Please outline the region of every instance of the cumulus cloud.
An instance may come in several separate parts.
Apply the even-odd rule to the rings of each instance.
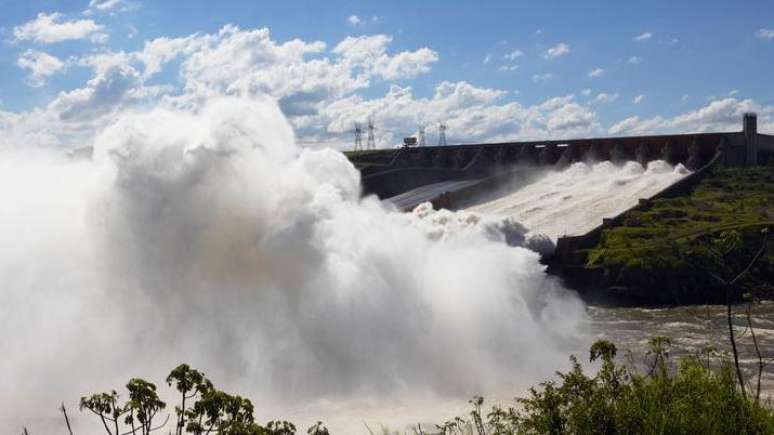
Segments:
[[[634,104],[638,104],[645,100],[645,95],[643,94],[642,94],[635,96],[632,100]]]
[[[73,59],[75,64],[92,68],[95,76],[82,87],[61,92],[45,109],[48,125],[54,126],[58,123],[80,124],[72,136],[61,134],[61,138],[73,137],[83,141],[83,132],[99,127],[116,112],[162,96],[172,105],[196,105],[215,95],[230,94],[251,97],[268,96],[277,100],[283,110],[293,121],[303,140],[324,143],[332,138],[320,109],[353,96],[355,92],[368,87],[374,78],[391,81],[408,79],[428,71],[439,55],[427,48],[391,53],[389,47],[392,38],[386,35],[377,35],[345,38],[329,52],[324,42],[295,39],[283,42],[274,41],[268,29],[242,29],[228,24],[214,34],[198,34],[177,38],[162,37],[146,42],[141,50],[130,52],[105,51]],[[150,86],[146,83],[174,60],[179,60],[176,65],[181,82],[179,86],[161,85]],[[22,119],[14,125],[32,125]],[[57,124],[56,129],[66,130]]]
[[[756,36],[759,38],[764,39],[774,39],[774,29],[770,29],[762,28],[756,32]]]
[[[725,98],[725,99],[713,101],[696,110],[683,113],[672,118],[666,118],[659,116],[643,119],[637,116],[627,118],[609,128],[609,132],[613,134],[629,134],[695,132],[724,131],[738,131],[743,114],[747,112],[757,112],[759,116],[759,130],[770,131],[774,130],[774,106],[763,106],[750,99],[741,100],[733,98]]]
[[[428,142],[432,144],[437,134],[437,127],[431,123],[441,118],[448,126],[447,134],[450,143],[468,143],[472,142],[557,137],[581,137],[602,131],[595,113],[589,107],[575,102],[572,95],[552,98],[532,106],[524,106],[516,102],[504,101],[507,91],[477,87],[466,82],[443,82],[437,86],[433,97],[417,98],[410,87],[393,86],[384,97],[368,100],[358,97],[342,100],[323,110],[323,116],[330,119],[329,130],[334,133],[345,134],[347,141],[353,124],[374,115],[381,136],[376,138],[381,146],[396,146],[402,136],[412,134],[418,120],[430,123],[427,129]]]
[[[17,60],[17,65],[21,68],[29,70],[30,73],[27,79],[27,84],[33,87],[39,87],[44,85],[48,77],[58,72],[62,71],[65,67],[65,63],[56,57],[44,52],[30,49],[25,51]]]
[[[633,37],[633,40],[640,42],[650,40],[653,36],[654,35],[650,32],[645,32],[640,34]]]
[[[70,40],[89,38],[94,42],[103,43],[107,41],[107,36],[102,25],[97,24],[91,19],[64,21],[62,14],[55,12],[50,14],[43,13],[39,13],[35,19],[21,25],[14,27],[13,32],[16,40],[30,40],[47,44]]]
[[[391,56],[386,53],[388,44],[392,41],[392,37],[385,35],[376,35],[374,36],[348,37],[341,41],[332,51],[343,59],[345,64],[359,67],[371,75],[376,75],[388,80],[412,78],[420,74],[428,72],[431,64],[437,62],[438,56],[436,52],[428,48],[421,48],[415,51],[404,51]]]
[[[593,69],[587,74],[588,79],[589,78],[596,78],[601,77],[604,75],[605,71],[603,68],[597,67]]]
[[[628,58],[627,63],[632,64],[637,64],[641,63],[643,59],[641,57],[637,56],[632,56]]]
[[[346,147],[351,141],[353,124],[373,117],[377,124],[378,146],[395,146],[403,136],[415,134],[417,122],[427,123],[428,143],[433,143],[439,119],[447,122],[449,143],[546,138],[587,137],[613,130],[641,132],[673,128],[680,131],[689,124],[684,120],[628,118],[610,128],[602,127],[595,111],[599,104],[615,101],[619,95],[581,90],[582,102],[571,95],[550,98],[534,105],[523,105],[513,99],[516,93],[494,88],[480,87],[464,81],[446,81],[437,83],[429,96],[419,95],[403,81],[428,72],[439,55],[428,47],[394,52],[391,48],[392,38],[388,35],[371,35],[345,38],[330,47],[320,41],[293,39],[278,42],[266,28],[246,29],[228,25],[213,33],[200,33],[174,38],[161,37],[145,42],[141,49],[127,52],[103,50],[66,61],[61,69],[44,56],[24,55],[23,67],[30,71],[30,83],[36,76],[42,80],[73,63],[90,68],[94,75],[82,86],[61,92],[46,106],[22,113],[0,112],[0,141],[13,137],[16,143],[69,146],[88,144],[95,132],[124,111],[136,109],[145,104],[195,108],[222,94],[274,99],[293,125],[300,143],[309,146]],[[175,85],[156,85],[153,77],[169,67],[179,80]],[[382,94],[362,94],[377,80],[388,89]],[[532,75],[535,84],[557,78],[551,71]],[[503,70],[514,70],[517,65],[502,65]],[[735,126],[738,122],[733,112],[730,116]],[[760,126],[767,125],[762,115]]]
[[[67,92],[61,93],[50,105],[54,112],[58,113],[60,118],[65,121],[82,121],[100,116],[109,113],[126,104],[130,100],[144,97],[137,93],[143,88],[139,72],[133,68],[125,65],[112,65],[107,67],[88,82],[86,87]]]
[[[488,55],[487,53],[482,61],[482,62],[484,65],[489,64],[492,58],[492,56],[489,52]]]
[[[347,20],[351,25],[356,26],[361,23],[361,19],[356,15],[350,15],[347,19]]]
[[[564,43],[559,43],[545,51],[543,57],[547,59],[552,59],[560,57],[570,53],[570,48],[568,44]]]

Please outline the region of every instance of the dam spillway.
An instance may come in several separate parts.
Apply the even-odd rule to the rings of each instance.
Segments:
[[[350,154],[349,159],[360,169],[364,195],[373,194],[407,212],[423,202],[430,202],[435,208],[466,209],[476,212],[513,217],[534,230],[546,233],[558,243],[554,257],[566,263],[577,252],[594,244],[605,227],[616,224],[627,211],[637,207],[648,198],[680,195],[688,190],[707,174],[710,166],[719,165],[743,166],[767,163],[774,154],[774,136],[757,133],[757,115],[749,113],[743,116],[742,131],[622,137],[471,144],[430,147],[407,147],[389,150],[374,150]]]
[[[627,162],[621,165],[616,165],[608,161],[591,163],[579,162],[561,170],[546,170],[526,184],[518,183],[473,200],[463,208],[471,212],[515,219],[531,231],[545,234],[555,241],[562,236],[579,236],[593,230],[603,219],[615,216],[636,205],[640,198],[649,198],[690,173],[682,164],[674,166],[660,160],[647,163],[645,167],[636,162]]]

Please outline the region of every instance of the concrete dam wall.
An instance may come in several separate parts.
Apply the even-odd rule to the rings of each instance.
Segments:
[[[742,131],[686,134],[456,145],[436,147],[405,147],[400,149],[368,151],[349,155],[362,172],[364,194],[374,194],[404,210],[410,210],[420,203],[430,201],[435,208],[464,209],[483,214],[510,215],[530,228],[548,234],[557,244],[554,261],[578,263],[575,253],[595,244],[604,228],[616,225],[627,211],[652,198],[682,195],[691,190],[713,165],[750,165],[766,163],[774,153],[774,136],[758,134],[755,115],[749,114],[744,117]]]

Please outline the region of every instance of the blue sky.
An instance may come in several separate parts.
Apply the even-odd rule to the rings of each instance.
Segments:
[[[768,128],[774,97],[774,1],[663,2],[530,2],[500,1],[480,2],[406,1],[378,2],[330,1],[217,1],[127,0],[35,1],[3,0],[0,18],[0,113],[5,113],[0,130],[21,129],[28,135],[45,122],[30,119],[32,111],[47,112],[49,118],[63,123],[77,91],[110,98],[92,102],[91,118],[112,114],[113,118],[128,107],[151,106],[164,99],[190,97],[192,87],[253,96],[261,92],[279,100],[305,143],[335,144],[347,139],[349,124],[371,115],[380,123],[384,142],[412,132],[417,121],[432,125],[442,118],[450,124],[449,135],[461,141],[550,136],[605,135],[649,131],[728,129],[742,110],[758,110],[763,128]],[[309,46],[319,41],[325,46],[306,49],[301,59],[273,54],[269,65],[266,54],[254,50],[230,76],[214,79],[214,73],[231,67],[222,63],[192,67],[197,47],[177,47],[183,54],[165,60],[157,73],[147,74],[147,57],[139,54],[151,40],[210,36],[208,53],[227,51],[239,38],[251,50],[250,32],[266,28],[271,43],[280,46],[296,38]],[[308,86],[303,79],[317,66],[314,60],[345,65],[326,71],[315,86]],[[88,127],[79,119],[77,140],[86,140],[101,124],[92,118]],[[335,48],[346,39],[361,41],[362,57]],[[127,54],[124,66],[104,59],[115,52]],[[345,84],[328,82],[343,74],[361,82]],[[135,77],[130,81],[106,80],[109,68],[118,69],[115,78]],[[230,89],[228,84],[250,75],[241,90]],[[237,25],[238,31],[217,37],[226,25]],[[279,84],[284,73],[294,77],[295,85]],[[453,85],[439,97],[438,90],[443,82]],[[417,108],[414,118],[405,115],[408,106]],[[64,93],[71,93],[69,101],[61,101]]]

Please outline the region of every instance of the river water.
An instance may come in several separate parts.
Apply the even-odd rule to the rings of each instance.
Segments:
[[[717,305],[662,308],[638,308],[589,306],[587,310],[591,321],[586,325],[588,334],[596,338],[603,338],[611,340],[623,351],[630,350],[634,355],[634,360],[642,362],[646,357],[647,345],[649,338],[656,336],[667,336],[672,342],[672,356],[677,357],[700,353],[708,346],[712,346],[722,353],[731,354],[726,307]],[[746,305],[733,306],[733,320],[741,364],[747,377],[752,380],[757,378],[758,360],[752,337],[749,331]],[[774,358],[774,303],[765,302],[753,306],[750,312],[753,328],[763,358]],[[774,392],[774,365],[764,369],[762,379],[762,393],[769,396]]]

